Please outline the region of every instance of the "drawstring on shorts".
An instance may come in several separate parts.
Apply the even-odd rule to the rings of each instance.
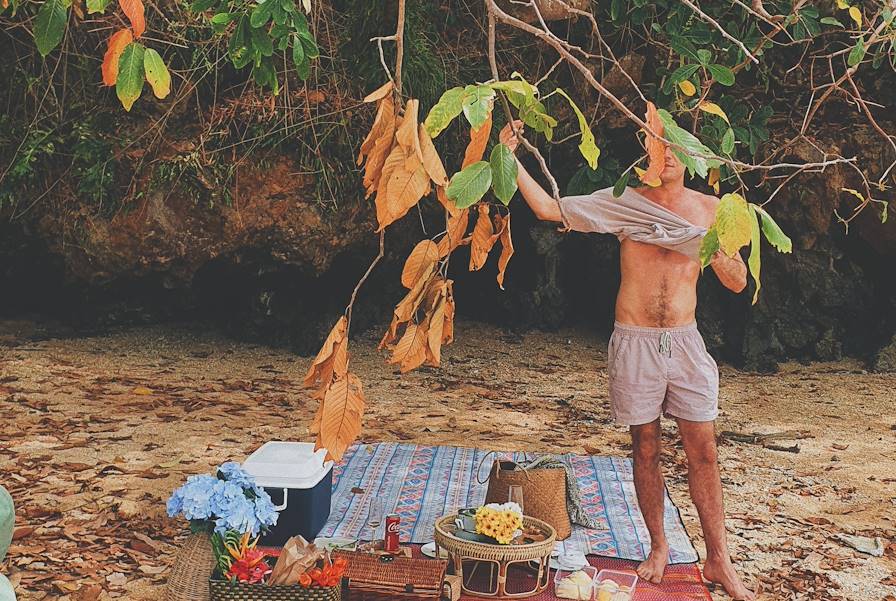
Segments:
[[[668,331],[665,331],[660,334],[658,349],[659,353],[664,354],[671,358],[672,337],[672,333]]]

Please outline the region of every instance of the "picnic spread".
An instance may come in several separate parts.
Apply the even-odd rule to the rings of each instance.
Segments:
[[[697,556],[675,507],[667,495],[665,517],[671,561],[662,585],[640,581],[634,570],[649,550],[649,537],[636,504],[631,465],[627,459],[597,456],[496,453],[481,449],[394,443],[354,444],[338,462],[326,461],[326,449],[315,451],[313,443],[268,442],[241,463],[225,462],[212,474],[191,476],[168,500],[168,514],[186,518],[193,533],[175,561],[164,598],[169,601],[301,600],[344,601],[513,599],[615,601],[651,601],[661,599],[711,599],[696,565]]]

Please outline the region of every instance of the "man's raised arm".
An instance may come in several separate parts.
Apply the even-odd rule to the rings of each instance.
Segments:
[[[517,180],[519,189],[523,197],[539,220],[562,222],[561,214],[557,203],[554,198],[549,195],[540,184],[536,182],[523,166],[517,157],[518,176]],[[499,140],[510,148],[514,153],[519,143],[509,123],[502,130],[499,135]],[[523,126],[522,121],[516,121],[515,125],[519,131]]]

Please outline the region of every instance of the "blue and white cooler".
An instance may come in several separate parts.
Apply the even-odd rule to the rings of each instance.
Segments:
[[[321,449],[315,452],[313,443],[271,441],[266,443],[247,458],[242,466],[270,496],[279,514],[277,524],[261,539],[260,544],[266,546],[281,546],[292,536],[301,535],[310,542],[315,539],[329,517],[331,505],[333,461],[324,461],[327,449]]]

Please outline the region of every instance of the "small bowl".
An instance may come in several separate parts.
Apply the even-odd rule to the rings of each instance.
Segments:
[[[589,565],[577,570],[558,569],[555,574],[554,581],[554,595],[561,599],[569,599],[586,600],[591,601],[594,597],[595,590],[594,585],[594,580],[598,571],[595,567]],[[565,595],[561,594],[563,591],[558,589],[562,582],[568,578],[573,574],[581,571],[588,575],[591,582],[587,587],[577,588],[575,597],[569,594]]]
[[[634,598],[638,577],[636,573],[630,572],[626,572],[615,570],[605,569],[598,572],[594,580],[594,599],[597,601],[630,601]],[[601,584],[607,581],[613,581],[616,585],[615,589],[602,588]],[[602,590],[607,591],[602,594]]]

